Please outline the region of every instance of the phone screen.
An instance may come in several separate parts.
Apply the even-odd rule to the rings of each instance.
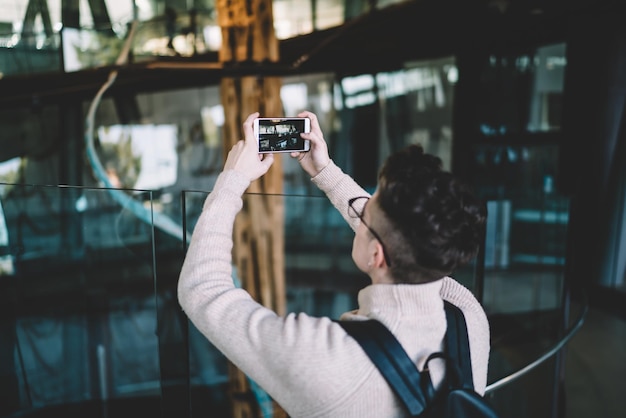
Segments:
[[[293,152],[309,151],[309,141],[303,139],[299,133],[310,131],[310,120],[307,118],[259,118],[255,120],[254,127],[255,134],[258,140],[259,153]]]

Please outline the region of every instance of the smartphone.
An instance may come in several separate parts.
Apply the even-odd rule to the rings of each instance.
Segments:
[[[305,152],[310,150],[310,141],[303,139],[299,134],[310,132],[310,118],[256,118],[253,123],[254,134],[258,143],[258,153],[265,153],[296,152]]]

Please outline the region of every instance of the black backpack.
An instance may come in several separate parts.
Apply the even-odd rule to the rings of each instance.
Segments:
[[[478,418],[497,418],[498,416],[486,400],[474,391],[468,338],[464,315],[460,309],[451,303],[444,301],[448,328],[446,333],[445,352],[432,353],[427,360],[424,371],[420,372],[408,356],[395,337],[385,326],[376,320],[356,321],[337,321],[352,337],[356,339],[373,362],[378,368],[413,417]],[[446,362],[446,375],[438,391],[434,390],[428,369],[428,362],[434,358],[443,358]]]

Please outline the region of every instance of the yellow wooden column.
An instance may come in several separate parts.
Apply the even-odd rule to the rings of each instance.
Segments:
[[[252,184],[244,198],[244,207],[235,221],[233,258],[242,285],[257,301],[283,315],[286,309],[284,261],[284,204],[282,196],[283,184],[282,157],[277,155],[274,164],[267,174]],[[273,26],[272,0],[217,0],[217,14],[222,33],[222,45],[219,56],[224,65],[248,65],[252,63],[277,62],[279,49]],[[249,114],[258,111],[264,116],[284,116],[280,97],[281,79],[277,77],[224,77],[220,83],[221,101],[224,108],[225,119],[223,131],[225,154],[242,136],[242,123]],[[231,365],[230,372],[233,418],[261,417],[261,412],[254,397],[247,379],[243,373]],[[287,417],[283,410],[273,402],[274,418]]]

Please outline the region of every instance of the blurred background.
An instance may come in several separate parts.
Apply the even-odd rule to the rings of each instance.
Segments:
[[[445,167],[470,182],[489,207],[485,244],[477,261],[454,275],[485,305],[492,329],[488,398],[506,417],[619,417],[626,404],[615,388],[625,369],[626,161],[623,120],[626,91],[626,35],[624,7],[618,1],[460,1],[272,0],[273,28],[280,48],[277,62],[221,63],[222,33],[214,0],[0,0],[0,366],[0,417],[127,417],[140,408],[147,414],[169,417],[234,417],[227,360],[188,323],[176,300],[176,285],[188,239],[223,162],[225,113],[219,82],[229,76],[279,77],[283,116],[293,116],[305,108],[318,114],[333,160],[372,193],[380,163],[393,151],[415,142],[442,158]],[[281,195],[259,197],[284,210],[284,261],[287,310],[334,317],[356,306],[356,292],[368,283],[351,261],[352,231],[299,167],[289,157],[282,157],[283,187]],[[258,416],[271,417],[278,413],[265,393],[252,382],[248,401]]]

